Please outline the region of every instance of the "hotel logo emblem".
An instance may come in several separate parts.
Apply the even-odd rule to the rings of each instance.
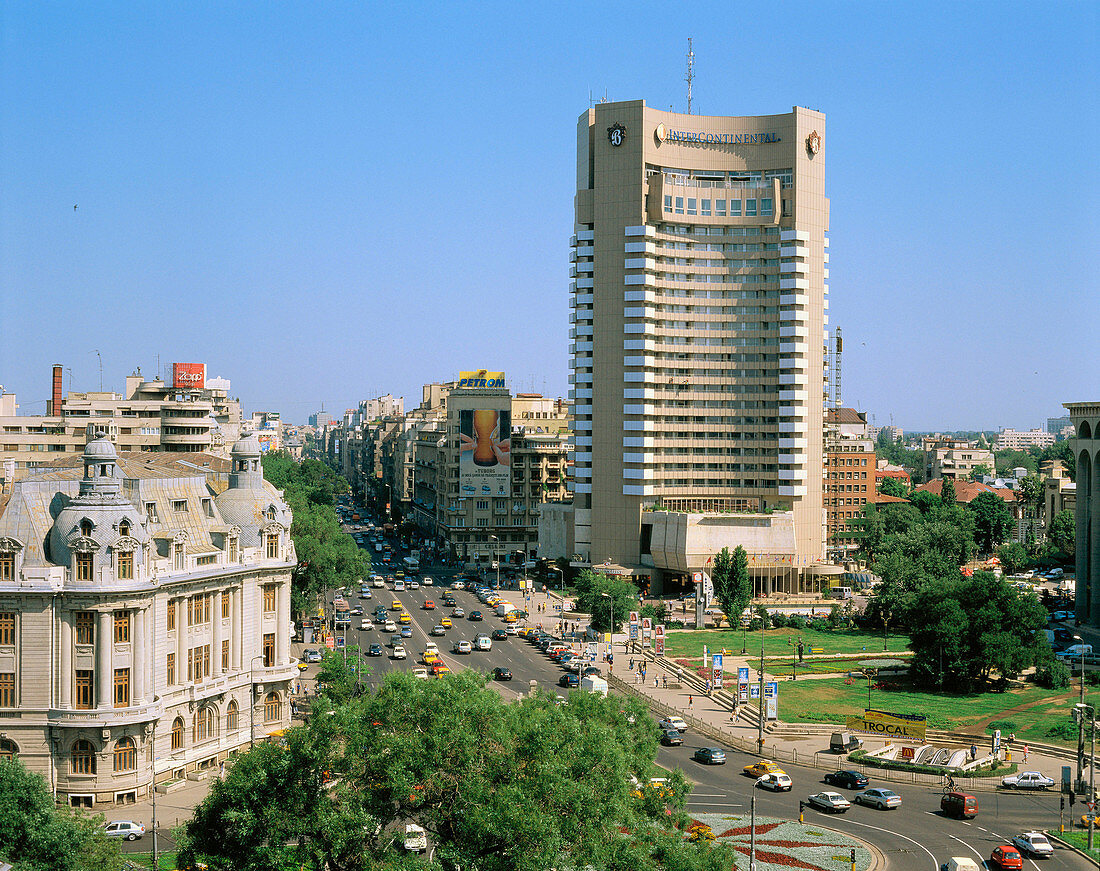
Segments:
[[[617,147],[622,145],[626,137],[626,127],[617,122],[608,129],[608,139],[612,146]]]
[[[815,129],[808,137],[806,142],[808,151],[810,155],[815,155],[819,153],[821,145],[821,137]]]

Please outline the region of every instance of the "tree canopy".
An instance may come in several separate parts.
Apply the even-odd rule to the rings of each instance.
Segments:
[[[636,608],[639,596],[637,586],[629,579],[586,570],[579,573],[575,581],[575,587],[577,591],[577,610],[590,614],[592,627],[599,632],[614,631],[629,619],[629,612]],[[610,596],[612,604],[610,609],[606,596]]]
[[[725,547],[714,556],[711,577],[715,595],[732,627],[737,625],[741,615],[752,599],[752,587],[749,579],[747,554],[744,548],[739,545],[731,552]]]
[[[969,503],[969,509],[974,515],[974,524],[975,540],[979,550],[983,553],[990,553],[1009,536],[1015,524],[1014,519],[1003,498],[989,491],[981,493]]]
[[[88,818],[56,805],[46,782],[40,775],[27,770],[19,760],[0,758],[0,858],[12,863],[16,871],[107,871],[122,866],[118,842],[106,839],[101,826],[103,817]]]
[[[882,481],[878,489],[882,494],[899,498],[906,498],[909,494],[909,489],[903,481],[896,478],[889,477],[885,477]]]
[[[615,869],[716,869],[733,865],[728,848],[687,843],[673,824],[682,822],[688,785],[680,772],[672,773],[665,788],[633,790],[653,776],[657,731],[640,702],[574,691],[563,705],[542,691],[509,703],[478,674],[467,671],[438,680],[418,680],[409,673],[389,674],[377,690],[335,706],[326,694],[316,701],[308,726],[289,729],[283,744],[267,744],[245,753],[197,809],[181,840],[180,864],[204,860],[212,871],[304,868],[308,871],[442,867],[497,871],[559,867]],[[414,862],[403,857],[398,837],[406,823],[416,823],[428,832],[432,853]]]
[[[1054,516],[1051,522],[1050,531],[1051,542],[1058,550],[1067,555],[1075,555],[1075,540],[1076,522],[1074,512],[1068,509],[1064,509]]]

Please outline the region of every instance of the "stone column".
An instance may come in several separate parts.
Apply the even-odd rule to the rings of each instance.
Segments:
[[[73,661],[74,638],[73,640],[72,612],[62,609],[60,613],[61,630],[60,635],[60,700],[59,704],[62,709],[72,708],[72,692],[74,680]]]
[[[290,603],[290,581],[288,579],[279,585],[277,595],[276,620],[276,641],[277,645],[276,662],[281,665],[289,664],[290,658],[290,638],[289,625]]]
[[[1087,477],[1088,481],[1084,496],[1087,501],[1085,510],[1091,529],[1085,543],[1088,553],[1086,565],[1087,573],[1085,581],[1089,586],[1090,595],[1088,624],[1094,628],[1100,628],[1100,436],[1094,431],[1092,439],[1087,441],[1082,440],[1089,459],[1088,466],[1083,471],[1079,465],[1077,475],[1078,482]],[[1085,593],[1082,583],[1081,574],[1078,570],[1076,580],[1078,597],[1083,597]],[[1080,483],[1078,483],[1078,499],[1077,516],[1081,511]]]
[[[243,632],[242,619],[242,587],[233,587],[231,593],[231,620],[230,627],[231,649],[231,661],[232,669],[236,672],[240,672],[242,668],[242,636]]]
[[[188,615],[186,606],[187,598],[176,598],[176,684],[181,685],[187,683],[187,652],[186,648],[187,634],[187,623]]]
[[[145,698],[146,658],[146,616],[147,610],[143,608],[137,608],[132,611],[132,630],[134,634],[132,652],[132,666],[131,705],[138,705],[143,703]]]
[[[214,596],[212,638],[212,675],[216,678],[222,674],[222,659],[221,655],[222,647],[223,632],[221,602],[221,595],[228,595],[227,591]]]
[[[113,613],[109,611],[100,611],[98,617],[98,622],[96,643],[96,673],[97,677],[96,698],[96,708],[110,708],[113,704],[112,656],[113,638]]]

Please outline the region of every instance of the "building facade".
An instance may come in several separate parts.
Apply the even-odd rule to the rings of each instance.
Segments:
[[[822,462],[825,327],[827,323],[829,202],[825,195],[825,116],[799,107],[786,114],[749,117],[685,115],[651,109],[642,101],[600,103],[579,116],[577,132],[577,186],[571,255],[570,346],[575,454],[574,544],[583,564],[611,563],[636,576],[701,568],[678,557],[664,564],[645,548],[643,513],[652,508],[692,515],[790,511],[795,561],[808,562],[824,557]],[[738,524],[730,524],[729,547],[738,544]]]
[[[1025,450],[1030,447],[1046,448],[1054,444],[1057,439],[1056,434],[1036,428],[1028,431],[1019,431],[1012,429],[1002,429],[997,436],[996,444],[997,450]]]
[[[298,670],[290,654],[290,584],[296,556],[289,535],[291,515],[279,492],[263,481],[258,441],[249,436],[234,443],[227,469],[205,453],[182,458],[117,453],[111,441],[102,436],[88,441],[82,455],[17,483],[0,504],[0,753],[18,756],[28,768],[43,775],[60,801],[81,807],[132,803],[148,795],[153,784],[205,776],[233,752],[290,724],[289,687]]]
[[[850,533],[848,521],[860,516],[864,505],[876,502],[876,457],[871,439],[840,438],[827,440],[826,448],[825,489],[824,498],[827,521],[827,540],[830,553],[840,560],[850,551],[858,548],[858,542]]]
[[[960,481],[968,478],[976,466],[987,466],[991,471],[995,469],[995,462],[992,450],[974,441],[940,436],[922,437],[922,450],[924,454],[925,480],[930,482],[936,479],[951,478]]]
[[[1064,403],[1077,433],[1072,443],[1076,461],[1075,517],[1076,521],[1075,543],[1076,551],[1076,618],[1082,624],[1100,629],[1100,402]]]

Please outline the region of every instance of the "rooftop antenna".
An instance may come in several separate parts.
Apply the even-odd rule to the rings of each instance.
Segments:
[[[695,56],[692,47],[692,38],[688,37],[689,50],[687,54],[687,72],[685,78],[687,85],[687,114],[692,114],[693,91],[694,69],[694,62]]]
[[[99,363],[99,391],[102,392],[103,388],[103,384],[102,380],[103,374],[101,352],[97,349],[93,352],[96,352]]]
[[[593,96],[592,90],[590,87],[589,92],[589,98],[590,108],[593,108],[595,104],[595,100]]]

